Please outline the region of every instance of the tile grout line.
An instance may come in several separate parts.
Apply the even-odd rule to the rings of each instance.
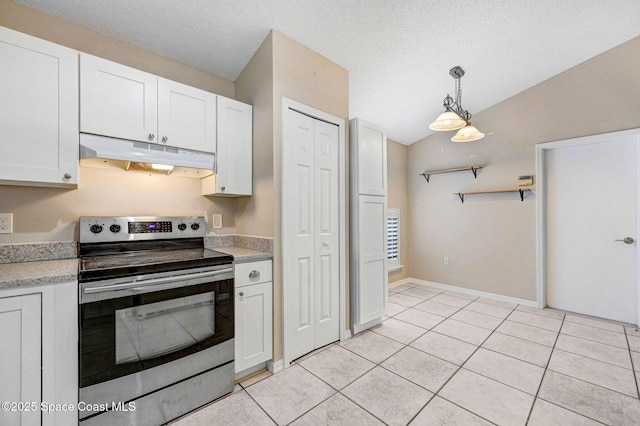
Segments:
[[[629,350],[629,355],[631,362],[631,367],[633,376],[636,382],[636,390],[638,393],[639,400],[640,398],[640,385],[638,377],[640,376],[640,374],[636,374],[634,360],[632,355],[631,354],[631,346],[629,340],[629,338],[626,327],[623,327],[625,334],[625,340],[627,341],[627,345]]]
[[[274,418],[259,404],[257,400],[255,400],[251,394],[244,388],[241,390],[246,393],[253,402],[257,405],[260,410],[265,413],[270,420],[276,425],[278,425],[278,421],[277,423]]]
[[[547,375],[548,367],[553,356],[554,351],[558,340],[560,336],[565,320],[566,315],[564,315],[561,321],[560,329],[559,329],[555,339],[554,344],[550,353],[546,364],[544,368],[544,371],[537,390],[535,396],[534,394],[534,399],[525,423],[526,425],[529,422],[535,405],[543,383],[546,375]]]
[[[557,374],[560,374],[573,379],[577,380],[615,392],[619,394],[629,396],[620,392],[577,378],[569,375],[551,370],[548,369],[554,350],[556,350],[556,345],[561,333],[562,327],[560,329],[557,336],[548,361],[541,381],[535,396],[534,401],[530,410],[529,415],[527,419],[527,423],[529,422],[533,409],[537,400],[539,399],[556,406],[591,420],[601,424],[605,424],[584,414],[556,404],[539,397],[539,393],[542,386],[542,384],[547,373],[547,371],[551,371]],[[562,324],[563,326],[565,322],[566,313],[562,320]]]
[[[455,375],[459,373],[462,369],[464,365],[480,348],[491,336],[493,333],[492,331],[476,348],[459,367],[456,364],[457,368],[456,371],[446,380],[434,394],[434,395],[430,400],[430,401],[437,396],[449,402],[474,415],[488,421],[488,420],[478,414],[471,411],[447,399],[440,395],[439,394],[439,393],[450,381]],[[427,403],[414,416],[410,421],[409,423],[415,419],[424,409],[428,404],[429,403]],[[498,326],[498,327],[503,324],[506,319],[505,317]],[[513,312],[518,307],[516,306],[510,311]],[[450,316],[446,319],[450,319],[451,316]],[[494,424],[496,423],[491,422],[490,423]],[[462,341],[463,340],[457,339],[458,340]],[[450,337],[452,336],[448,336],[446,337]],[[468,343],[470,342],[466,342],[464,343]],[[472,303],[471,301],[469,304]],[[467,305],[464,306],[468,306],[468,303]],[[454,314],[451,315],[455,315],[455,312]]]

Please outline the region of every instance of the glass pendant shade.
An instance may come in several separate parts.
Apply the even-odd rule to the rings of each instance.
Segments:
[[[478,140],[484,138],[485,134],[479,131],[473,126],[469,124],[459,130],[455,136],[450,139],[454,142],[469,142]]]
[[[459,115],[452,111],[445,111],[444,113],[440,114],[434,122],[430,124],[429,129],[437,131],[448,131],[460,129],[466,125],[466,121],[462,119]]]

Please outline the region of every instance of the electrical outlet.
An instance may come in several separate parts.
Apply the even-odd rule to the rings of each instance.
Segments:
[[[13,214],[11,213],[0,213],[0,234],[8,234],[13,233]]]
[[[219,229],[223,228],[222,219],[222,214],[213,214],[212,217],[212,228],[215,229]]]
[[[448,257],[444,257],[444,258],[443,262],[445,266],[449,266],[449,259]]]

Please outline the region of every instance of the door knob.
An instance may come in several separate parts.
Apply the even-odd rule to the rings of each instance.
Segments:
[[[625,243],[626,244],[633,244],[635,242],[634,238],[630,237],[626,237],[623,239],[618,239],[614,241],[620,241]]]

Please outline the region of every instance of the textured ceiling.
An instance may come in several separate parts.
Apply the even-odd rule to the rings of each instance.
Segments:
[[[441,103],[447,92],[453,93],[454,81],[447,72],[454,65],[461,65],[467,73],[462,79],[463,106],[474,114],[640,34],[640,0],[632,0],[270,0],[266,1],[250,0],[13,0],[20,3],[230,80],[235,80],[272,28],[316,51],[348,70],[350,77],[350,117],[358,117],[384,125],[391,139],[410,144],[432,133],[427,126],[442,110]]]

